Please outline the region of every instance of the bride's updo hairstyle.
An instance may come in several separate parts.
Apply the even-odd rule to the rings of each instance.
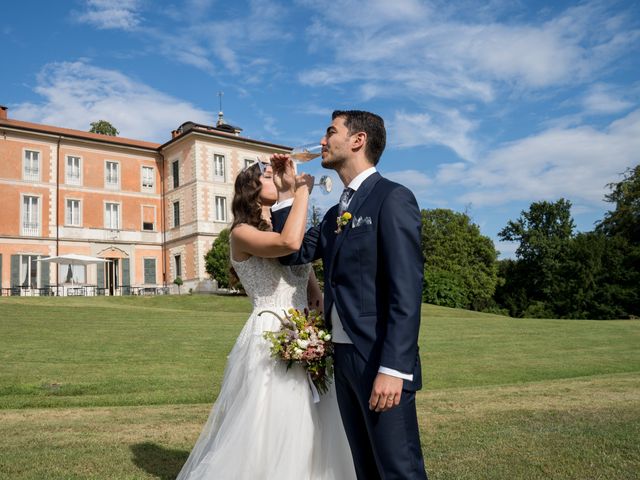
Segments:
[[[234,218],[231,228],[232,231],[239,224],[246,224],[251,225],[261,230],[270,230],[268,223],[262,217],[262,205],[260,199],[260,193],[262,189],[262,185],[260,178],[262,174],[259,165],[256,163],[241,171],[236,178],[234,188],[234,195],[232,203],[232,211]]]

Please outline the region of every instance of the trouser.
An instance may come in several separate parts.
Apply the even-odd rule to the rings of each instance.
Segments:
[[[335,344],[335,376],[337,397],[342,419],[353,456],[356,472],[359,480],[388,480],[427,479],[420,443],[415,401],[415,392],[403,390],[400,404],[388,411],[379,413],[369,410],[368,403],[378,366],[368,365],[352,344]]]

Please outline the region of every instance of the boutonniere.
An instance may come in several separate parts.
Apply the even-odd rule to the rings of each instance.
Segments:
[[[342,229],[348,224],[352,217],[352,214],[348,212],[344,212],[343,214],[337,217],[337,228],[335,231],[336,235],[337,234],[341,233]]]

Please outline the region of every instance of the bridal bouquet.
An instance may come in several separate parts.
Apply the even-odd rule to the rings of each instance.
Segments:
[[[333,368],[332,358],[333,346],[330,333],[325,328],[322,315],[314,310],[300,310],[292,308],[284,313],[284,318],[269,310],[260,313],[271,313],[279,319],[282,325],[280,330],[263,332],[264,338],[271,342],[271,356],[287,362],[287,370],[295,363],[301,364],[306,371],[315,401],[319,399],[315,389],[321,393],[325,393],[330,385]]]

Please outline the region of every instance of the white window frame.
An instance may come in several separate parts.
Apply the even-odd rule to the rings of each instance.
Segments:
[[[105,160],[104,169],[104,182],[105,188],[112,189],[120,189],[121,179],[121,166],[119,161],[111,160]],[[116,166],[116,182],[109,181],[110,176],[109,167],[110,163]]]
[[[212,166],[213,178],[214,180],[219,181],[226,182],[226,173],[227,169],[226,160],[226,155],[219,153],[213,153],[213,162]]]
[[[36,237],[41,236],[42,224],[41,220],[42,218],[42,195],[34,194],[21,194],[20,213],[20,230],[22,236]],[[28,219],[25,218],[28,214],[25,208],[25,198],[35,198],[37,203],[35,214],[35,222],[33,216],[33,209],[30,207],[31,217]]]
[[[246,169],[258,162],[257,161],[256,159],[246,158],[244,158],[244,167],[242,168]]]
[[[80,227],[82,226],[82,203],[81,199],[76,198],[72,198],[66,197],[65,200],[65,226]],[[73,211],[71,211],[71,216],[69,210],[70,202],[78,202],[77,215],[77,222],[75,223],[72,221],[74,220],[73,215]]]
[[[141,212],[141,223],[140,227],[142,232],[156,232],[157,230],[157,210],[155,205],[141,205],[140,214]],[[147,208],[153,208],[154,215],[153,224],[153,229],[151,230],[145,230],[144,227],[144,209]]]
[[[83,164],[82,157],[78,155],[65,155],[65,183],[69,185],[82,185],[83,182],[82,165]],[[69,167],[70,159],[78,159],[78,177],[72,177],[71,174],[72,169]]]
[[[37,254],[20,254],[19,281],[19,286],[24,286],[23,282],[23,278],[27,278],[31,281],[31,275],[32,257],[36,257],[36,283],[35,288],[41,287],[41,282],[42,266],[49,266],[45,263],[37,262],[37,259],[41,258],[41,255]],[[27,270],[25,273],[25,268],[23,264],[23,260],[25,257],[29,257],[29,260],[27,264]],[[30,288],[34,288],[30,282],[26,286]]]
[[[104,216],[104,228],[111,230],[120,230],[122,223],[122,217],[121,202],[113,201],[104,201],[104,210],[103,208]],[[107,220],[108,219],[107,210],[110,205],[117,205],[117,224],[114,228],[113,224],[109,224]],[[109,218],[113,220],[113,208],[109,217]]]
[[[23,148],[23,167],[22,171],[23,179],[29,181],[41,181],[42,165],[42,152],[39,150],[31,148]],[[29,153],[36,153],[35,165],[36,163],[36,174],[33,173],[33,166],[34,158],[27,158]]]
[[[155,167],[145,165],[141,165],[141,191],[146,192],[151,192],[155,193]],[[145,183],[145,170],[151,170],[150,183]]]
[[[214,196],[215,217],[215,221],[220,222],[227,222],[227,201],[226,197],[222,196]]]

